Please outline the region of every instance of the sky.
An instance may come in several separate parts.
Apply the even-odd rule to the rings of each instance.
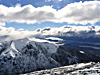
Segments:
[[[76,0],[0,0],[0,26],[7,28],[12,27],[16,30],[24,30],[33,31],[39,28],[50,27],[60,27],[64,25],[84,26],[84,25],[88,26],[93,25],[99,25],[100,23],[100,1],[94,0]]]

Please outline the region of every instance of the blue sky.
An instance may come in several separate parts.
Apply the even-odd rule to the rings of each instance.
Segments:
[[[2,4],[3,6],[5,6],[5,7],[16,7],[16,5],[19,5],[19,7],[23,7],[29,5],[29,4],[32,5],[34,8],[38,8],[38,7],[50,6],[50,7],[47,7],[47,8],[50,8],[52,11],[46,10],[49,11],[51,13],[51,16],[50,19],[48,20],[48,18],[47,18],[48,16],[46,15],[47,16],[46,19],[43,17],[45,20],[43,20],[40,18],[37,19],[37,17],[39,17],[39,16],[35,16],[34,20],[36,20],[36,22],[35,22],[34,23],[32,22],[32,23],[27,23],[27,22],[25,22],[27,20],[27,17],[25,17],[26,18],[25,21],[23,22],[22,21],[20,22],[18,20],[20,20],[20,18],[16,21],[16,18],[14,18],[14,21],[13,18],[11,18],[11,16],[10,17],[11,19],[10,20],[8,20],[9,19],[9,16],[8,16],[4,18],[3,19],[1,18],[0,22],[4,22],[5,23],[5,27],[9,28],[8,27],[14,27],[17,31],[18,29],[22,28],[26,30],[33,31],[33,30],[36,30],[37,28],[44,28],[44,27],[59,27],[64,25],[76,25],[76,26],[83,25],[83,22],[86,23],[84,25],[93,25],[94,24],[94,25],[99,25],[100,24],[100,22],[99,22],[99,18],[98,18],[99,13],[97,13],[98,11],[96,11],[98,9],[95,7],[96,9],[93,8],[93,9],[89,9],[87,8],[87,9],[83,9],[87,11],[85,12],[87,14],[86,12],[90,10],[90,11],[93,11],[93,10],[96,11],[97,15],[95,14],[95,12],[89,16],[89,17],[86,15],[87,17],[84,17],[85,15],[83,14],[84,16],[82,16],[82,19],[81,16],[80,16],[81,14],[78,16],[79,18],[78,19],[73,19],[74,17],[77,17],[77,15],[78,13],[73,13],[74,11],[76,12],[74,9],[73,10],[71,10],[71,8],[70,8],[70,11],[73,11],[72,14],[70,14],[67,16],[68,18],[66,18],[66,20],[62,21],[62,19],[60,20],[59,19],[56,19],[57,21],[56,23],[54,19],[55,19],[55,17],[54,18],[52,18],[52,15],[55,13],[55,11],[58,11],[62,9],[65,8],[63,11],[61,11],[63,15],[64,10],[66,10],[67,8],[65,8],[69,4],[71,5],[71,3],[74,3],[74,4],[72,4],[73,8],[74,6],[73,5],[75,5],[75,2],[78,2],[78,4],[81,4],[81,3],[79,3],[80,2],[80,0],[0,0],[0,4]],[[85,0],[81,0],[83,4],[83,3],[87,5],[87,7],[89,7],[88,4],[84,3],[85,2]],[[92,17],[93,14],[95,14],[97,17],[95,17],[93,16],[93,19],[90,20],[90,18]],[[70,24],[68,23],[72,17],[73,20],[72,21]],[[46,11],[45,9],[41,10],[42,12],[41,13],[45,13],[45,12],[42,11]],[[79,13],[82,13],[83,12],[84,13],[84,11],[77,10],[79,11]],[[90,0],[87,0],[87,2],[91,4],[91,7],[93,3],[92,4],[89,2]],[[9,8],[8,9],[7,11],[11,12],[11,10]],[[26,11],[25,13],[27,13],[27,12],[30,13],[27,11],[28,9],[25,10]],[[4,12],[2,12],[0,14],[3,13],[3,14],[6,14]],[[8,18],[7,20],[4,20],[5,18]],[[51,12],[53,11],[54,12],[53,14]],[[47,12],[46,13],[49,15],[49,13]],[[94,4],[97,5],[97,3]],[[74,17],[73,17],[73,14],[74,14]],[[29,7],[31,7],[30,5]],[[13,13],[14,11],[12,11]],[[42,14],[40,16],[41,17]],[[71,17],[69,17],[70,15]],[[68,19],[68,21],[66,21]],[[60,23],[59,21],[61,21]],[[93,1],[91,0],[93,2],[94,0]],[[71,7],[71,6],[68,6]],[[67,11],[66,11],[67,14]],[[69,14],[69,11],[68,11]],[[38,15],[38,14],[35,14]],[[45,17],[45,14],[44,14]],[[28,20],[29,21],[30,19]],[[83,20],[86,19],[86,20]],[[53,20],[53,21],[50,21]],[[75,6],[75,7],[77,7]],[[40,8],[40,9],[42,9]],[[38,10],[39,11],[39,9]],[[16,11],[16,12],[18,12]],[[37,13],[39,13],[37,12]],[[66,14],[64,13],[66,15]],[[34,21],[32,20],[32,21]],[[40,20],[38,21],[38,20]],[[52,6],[52,7],[51,6]],[[50,8],[51,7],[51,8]],[[84,8],[84,7],[83,7]],[[16,8],[15,8],[16,9]],[[51,9],[52,8],[52,9]],[[36,9],[37,10],[37,9]],[[87,10],[88,9],[88,10]],[[23,12],[23,11],[22,11]],[[11,14],[11,13],[10,13]],[[19,14],[20,15],[20,14]],[[15,15],[14,15],[15,16]],[[18,16],[18,15],[17,15]],[[25,15],[24,15],[25,16]],[[33,15],[34,16],[34,15]],[[62,16],[62,15],[61,15]],[[19,16],[20,17],[20,16]],[[36,18],[36,19],[35,19]],[[69,18],[70,18],[70,19]],[[81,19],[80,18],[81,18]],[[97,18],[97,19],[96,18]],[[21,19],[22,20],[22,19]],[[79,20],[78,20],[79,19]],[[96,20],[96,21],[95,21]],[[16,21],[16,22],[15,22]],[[94,22],[93,21],[94,21]],[[92,22],[93,22],[93,23]]]
[[[20,6],[24,6],[30,4],[34,6],[35,7],[41,7],[45,5],[50,6],[50,5],[54,5],[54,7],[52,8],[58,9],[57,5],[58,7],[59,5],[61,9],[62,8],[68,4],[76,2],[78,2],[83,1],[81,2],[87,1],[91,1],[89,0],[60,0],[62,1],[58,0],[0,0],[0,4],[7,5],[5,6],[11,7],[9,6],[14,6],[19,3],[22,5]],[[93,1],[95,0],[90,0]]]

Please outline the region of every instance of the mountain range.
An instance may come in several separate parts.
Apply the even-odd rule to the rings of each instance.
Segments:
[[[92,61],[99,62],[100,56],[94,55],[90,53],[86,52],[85,53],[76,49],[74,49],[70,47],[69,48],[66,44],[64,45],[55,44],[46,42],[40,42],[32,41],[27,38],[23,38],[25,39],[20,39],[16,40],[1,42],[0,45],[0,75],[14,75],[30,72],[39,70],[48,69],[52,68],[57,67],[68,65],[76,63],[87,62]]]

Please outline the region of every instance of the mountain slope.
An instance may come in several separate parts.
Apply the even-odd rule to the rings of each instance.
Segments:
[[[0,43],[0,75],[9,75],[7,74],[13,75],[35,71],[39,70],[52,68],[62,66],[71,64],[76,63],[82,62],[95,61],[100,61],[99,58],[100,60],[100,58],[95,56],[86,54],[87,53],[82,53],[77,50],[69,48],[68,47],[63,45],[64,46],[60,46],[50,43],[45,43],[47,42],[41,43],[37,42],[28,40],[29,39],[25,38],[23,39],[15,40],[8,42],[4,42]]]
[[[79,63],[92,61],[96,62],[100,61],[100,56],[98,57],[95,55],[90,54],[86,53],[83,53],[75,49],[70,48],[65,45],[66,46],[59,46],[59,48],[58,48],[56,53],[53,53],[51,57],[61,64],[61,65],[65,66],[67,64],[68,65],[76,63]]]
[[[66,66],[55,68],[44,70],[34,72],[23,74],[19,74],[22,75],[100,75],[100,63],[97,63],[91,62],[89,63],[83,63],[77,64]]]
[[[17,41],[12,41],[8,43],[5,43],[10,46],[5,47],[7,46],[4,47],[6,48],[1,48],[0,52],[3,49],[3,50],[0,55],[0,73],[1,75],[8,74],[14,74],[27,72],[36,70],[49,68],[56,67],[60,66],[57,62],[53,60],[49,57],[51,53],[55,52],[57,50],[57,46],[53,45],[54,44],[45,43],[31,42],[26,44],[27,41],[29,41],[28,38],[26,42],[25,43],[26,37],[25,39],[15,40]],[[4,43],[3,47],[5,45],[5,44]],[[25,42],[20,42],[23,41]],[[52,49],[53,47],[53,51]]]

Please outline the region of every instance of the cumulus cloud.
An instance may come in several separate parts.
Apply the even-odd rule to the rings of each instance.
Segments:
[[[58,37],[56,36],[64,37],[62,36],[67,37],[76,37],[74,36],[87,38],[90,37],[99,37],[100,39],[100,26],[63,26],[59,28],[53,28],[47,27],[42,29],[38,29],[35,31],[30,31],[22,29],[22,28],[18,30],[15,30],[15,28],[11,27],[8,28],[0,26],[0,42],[3,41],[9,41],[19,39],[28,37],[26,38],[34,38],[32,37],[41,38],[46,38],[46,36],[54,37],[54,36]]]
[[[23,30],[22,28],[16,31],[15,28],[11,27],[8,28],[0,26],[0,42],[3,41],[7,41],[19,39],[27,37],[31,37],[30,36],[35,34],[34,31]]]
[[[53,13],[57,11],[56,10],[49,6],[45,6],[36,8],[31,5],[27,5],[22,7],[19,6],[21,5],[18,5],[14,7],[7,7],[3,5],[0,5],[0,21],[9,22],[19,22],[23,23],[24,22],[29,23],[33,23],[47,21],[56,19],[55,18],[55,14]]]
[[[99,37],[100,39],[100,26],[63,26],[59,28],[50,28],[50,29],[45,31],[45,29],[46,29],[48,28],[39,29],[39,31],[35,31],[37,32],[37,36],[41,37],[40,36],[42,37],[47,36],[57,36],[64,37],[62,36],[69,37],[76,37],[74,36],[78,37],[82,37],[86,38],[91,37]],[[36,34],[35,33],[35,35],[36,35]],[[37,30],[38,30],[38,29],[37,29]]]
[[[99,14],[100,16],[100,1],[87,1],[83,3],[82,2],[74,3],[68,5],[62,9],[58,11],[60,15],[60,13],[62,13],[64,14],[59,17],[63,16],[62,17],[61,19],[62,19],[63,22],[64,20],[66,22],[67,19],[68,23],[76,23],[77,24],[78,23],[83,24],[92,23],[92,24],[96,22],[100,21]]]
[[[34,6],[30,5],[28,5],[21,7],[21,5],[17,5],[14,7],[9,7],[2,5],[0,5],[0,21],[3,22],[16,22],[23,23],[25,22],[29,24],[31,23],[42,22],[46,21],[59,22],[65,22],[79,24],[77,23],[83,24],[92,23],[92,24],[96,22],[100,21],[100,1],[84,1],[86,2],[81,3],[83,2],[77,2],[69,4],[63,8],[57,11],[56,9],[52,8],[52,6],[46,6],[35,8]],[[62,0],[58,0],[60,1]]]
[[[5,23],[4,22],[0,22],[0,26],[5,26]]]
[[[21,28],[19,29],[17,30],[19,31],[23,31],[25,29]]]

